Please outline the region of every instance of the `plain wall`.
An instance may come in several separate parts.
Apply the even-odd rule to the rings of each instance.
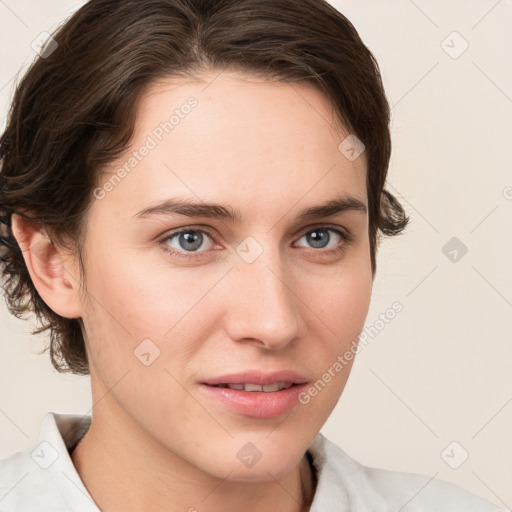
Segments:
[[[512,507],[512,380],[510,366],[512,359],[512,154],[512,0],[419,1],[405,0],[337,0],[331,2],[350,19],[379,62],[392,111],[393,150],[388,188],[400,198],[412,220],[404,235],[386,240],[380,249],[372,302],[366,325],[369,340],[358,355],[345,392],[322,432],[362,464],[395,470],[422,473],[457,484],[502,506]],[[46,411],[90,413],[89,378],[58,374],[52,369],[47,355],[35,355],[45,339],[28,334],[34,324],[11,317],[2,300],[0,307],[0,458],[35,444]],[[65,0],[0,2],[0,126],[4,126],[15,77],[21,66],[35,57],[30,44],[42,31],[50,31],[81,4]],[[398,300],[404,309],[385,325],[379,318]],[[454,465],[466,450],[470,457],[457,469],[450,468],[445,459]],[[458,57],[465,39],[470,46]],[[461,257],[460,244],[465,244],[468,252]],[[455,236],[455,246],[444,247]]]

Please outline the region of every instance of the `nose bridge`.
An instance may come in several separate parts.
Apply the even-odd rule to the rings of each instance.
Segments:
[[[260,239],[257,243],[254,239],[242,242],[236,249],[239,257],[235,259],[234,279],[236,279],[235,289],[230,306],[230,333],[234,340],[255,339],[269,348],[281,348],[298,336],[299,322],[298,300],[293,291],[293,284],[290,280],[289,270],[280,253],[278,248],[271,247],[269,242],[264,244]],[[256,243],[260,245],[259,256],[254,252],[258,250]],[[251,254],[251,258],[246,258],[247,254]]]

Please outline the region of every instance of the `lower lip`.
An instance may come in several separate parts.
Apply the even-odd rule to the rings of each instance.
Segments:
[[[255,418],[271,418],[279,416],[290,411],[299,404],[298,396],[305,388],[307,384],[299,384],[291,386],[290,388],[274,392],[251,392],[240,390],[210,386],[205,384],[201,384],[200,389],[209,396],[217,400],[238,414]]]

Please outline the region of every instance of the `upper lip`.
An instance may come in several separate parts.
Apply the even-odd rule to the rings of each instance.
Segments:
[[[282,370],[273,372],[249,371],[209,378],[204,380],[203,384],[211,385],[228,384],[245,384],[249,383],[263,386],[277,382],[285,382],[295,384],[302,384],[308,382],[305,376],[297,372],[289,370]]]

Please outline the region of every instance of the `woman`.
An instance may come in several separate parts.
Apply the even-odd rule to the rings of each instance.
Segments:
[[[420,476],[364,467],[318,433],[344,389],[369,306],[380,234],[397,235],[409,221],[396,198],[384,189],[390,155],[389,110],[377,64],[349,21],[325,1],[268,0],[92,0],[79,9],[52,37],[18,87],[1,144],[1,207],[4,286],[13,314],[33,310],[51,335],[50,357],[57,370],[91,375],[92,417],[48,413],[35,449],[11,456],[0,463],[2,510],[157,511],[277,510],[285,512],[337,510],[407,510],[494,511],[495,506],[451,484]]]

